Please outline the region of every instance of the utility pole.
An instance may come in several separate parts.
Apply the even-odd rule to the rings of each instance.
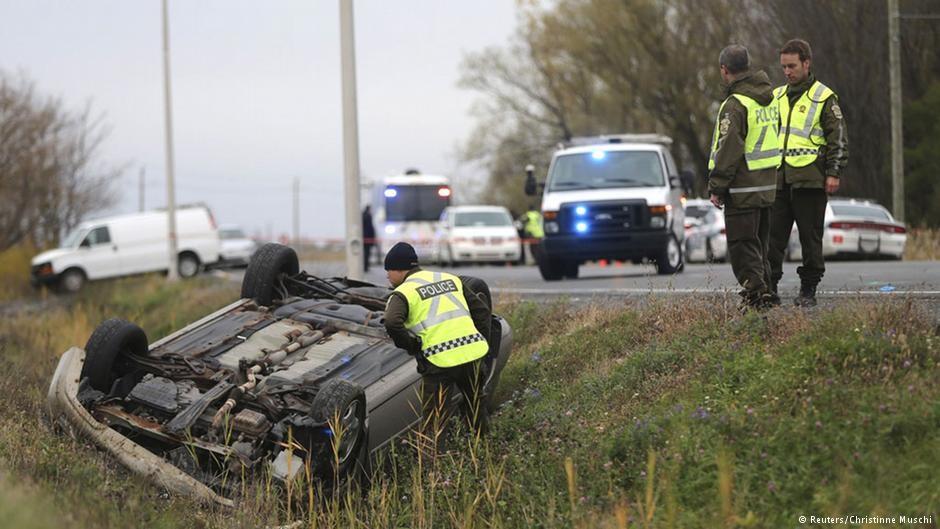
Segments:
[[[339,0],[340,14],[340,26],[342,82],[343,130],[344,156],[344,183],[346,223],[346,253],[347,277],[355,279],[363,278],[362,243],[362,233],[360,211],[359,158],[357,116],[354,23],[352,0]]]
[[[142,166],[139,171],[139,211],[142,212],[145,210],[145,173],[146,171],[144,166]]]
[[[300,234],[299,203],[299,197],[300,183],[299,178],[295,177],[293,183],[293,246],[299,253],[300,249]]]
[[[177,235],[175,211],[174,164],[172,126],[172,105],[171,96],[168,12],[167,0],[162,0],[162,23],[163,45],[164,73],[165,117],[165,144],[166,166],[167,199],[168,237],[168,270],[167,279],[172,282],[179,279],[177,267]]]
[[[903,222],[905,217],[904,204],[904,173],[903,150],[902,97],[901,77],[899,11],[898,0],[888,0],[889,40],[889,56],[890,70],[889,75],[891,119],[891,139],[893,198],[892,213],[896,219]]]

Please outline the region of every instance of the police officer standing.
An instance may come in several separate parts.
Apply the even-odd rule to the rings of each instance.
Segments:
[[[714,132],[709,165],[708,187],[711,201],[716,207],[724,208],[729,259],[736,278],[743,288],[743,307],[763,309],[772,305],[775,301],[770,289],[770,269],[767,259],[770,225],[770,207],[773,203],[776,189],[775,175],[780,159],[777,136],[778,117],[768,76],[762,71],[751,73],[747,49],[739,45],[731,45],[720,51],[719,62],[722,78],[727,85],[727,97],[720,106]]]
[[[544,237],[542,214],[533,206],[524,214],[524,232],[533,260],[537,265],[540,260],[541,241]]]
[[[425,271],[419,267],[415,249],[407,243],[399,242],[388,251],[384,264],[388,278],[394,289],[388,300],[385,315],[385,327],[396,345],[416,357],[419,373],[423,375],[422,386],[423,429],[436,428],[445,421],[450,390],[454,384],[462,393],[468,405],[465,409],[471,426],[478,431],[486,431],[488,424],[488,412],[484,403],[484,390],[485,372],[483,360],[489,349],[488,341],[491,323],[491,314],[488,305],[457,276],[442,272]]]
[[[816,289],[825,272],[822,243],[827,195],[835,193],[840,188],[840,178],[848,160],[848,140],[843,115],[838,103],[838,98],[832,90],[815,79],[810,69],[812,54],[809,44],[805,40],[795,39],[786,43],[780,50],[780,62],[788,84],[775,89],[774,94],[780,117],[779,139],[784,158],[777,176],[778,191],[772,210],[770,256],[772,289],[776,293],[778,284],[783,274],[782,266],[793,223],[796,222],[802,249],[802,265],[797,270],[801,283],[799,295],[794,301],[797,306],[810,307],[816,305]]]

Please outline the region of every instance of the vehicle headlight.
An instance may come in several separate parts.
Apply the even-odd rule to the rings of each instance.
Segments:
[[[53,268],[50,262],[46,262],[41,264],[34,267],[36,277],[37,276],[48,276],[53,274]]]
[[[662,216],[653,216],[650,220],[650,224],[651,228],[664,228],[666,224],[666,218]]]
[[[559,233],[559,226],[557,222],[553,221],[549,221],[544,223],[544,231],[547,233]]]

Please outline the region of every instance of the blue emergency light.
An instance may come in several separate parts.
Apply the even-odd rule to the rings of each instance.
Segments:
[[[588,224],[589,223],[581,221],[583,222],[577,222],[575,225],[575,230],[579,233],[586,233],[588,230]]]

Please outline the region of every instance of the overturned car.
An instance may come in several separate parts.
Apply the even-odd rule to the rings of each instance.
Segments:
[[[288,247],[269,243],[258,250],[244,276],[241,299],[150,345],[141,328],[121,319],[106,320],[93,332],[84,349],[74,347],[62,354],[47,397],[53,420],[88,437],[134,471],[175,492],[230,506],[236,481],[259,472],[270,472],[276,479],[287,480],[308,468],[323,480],[343,479],[367,468],[373,455],[417,423],[421,409],[415,360],[391,341],[384,328],[383,315],[390,288],[344,278],[323,279],[300,271],[296,253]],[[494,314],[489,353],[485,359],[486,379],[485,398],[489,400],[511,350],[512,332],[506,321]],[[466,284],[491,304],[488,286],[477,278],[463,278]]]

